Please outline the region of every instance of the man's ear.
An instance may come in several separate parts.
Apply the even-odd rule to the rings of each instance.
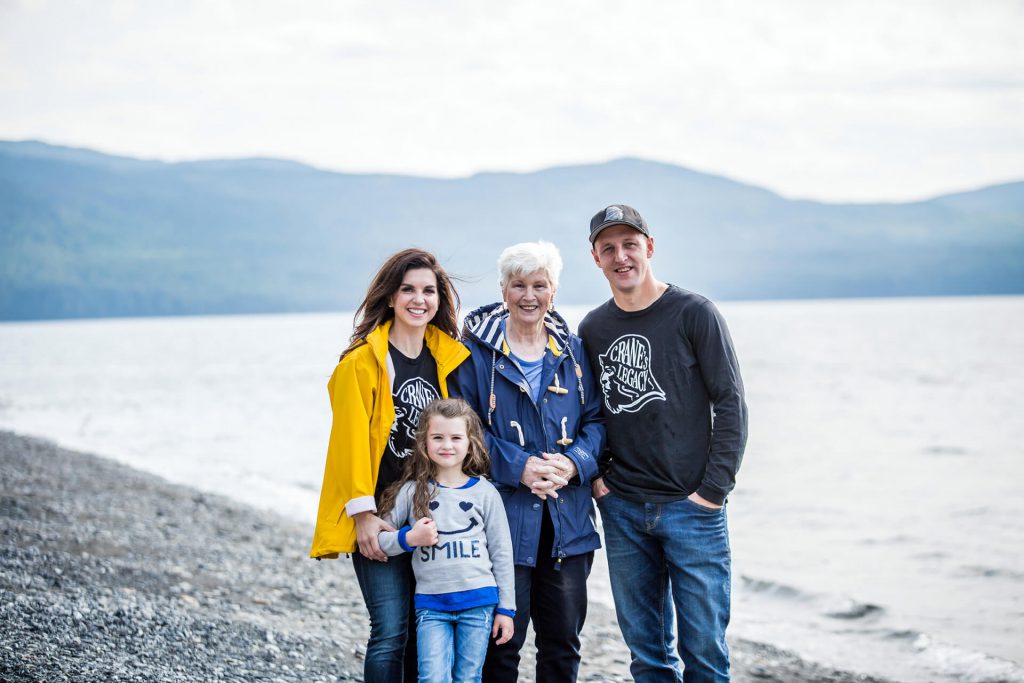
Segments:
[[[655,242],[653,237],[647,236],[647,247],[646,251],[647,255],[647,258],[651,258],[654,253]]]
[[[601,266],[599,257],[595,249],[595,248],[592,247],[591,253],[595,264],[596,265],[600,268]]]

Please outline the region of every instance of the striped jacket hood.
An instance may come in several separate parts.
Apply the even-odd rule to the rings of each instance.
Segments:
[[[464,322],[463,337],[471,337],[499,353],[503,353],[505,338],[503,323],[509,318],[509,312],[501,301],[477,308],[467,315]],[[550,337],[554,338],[555,346],[560,354],[567,349],[570,332],[568,325],[562,316],[554,310],[550,310],[545,313],[544,323]]]
[[[490,395],[494,398],[495,367],[499,356],[507,356],[504,327],[504,323],[509,317],[509,312],[501,301],[478,308],[466,316],[462,338],[468,338],[480,343],[491,350]],[[550,310],[545,313],[544,323],[549,335],[549,347],[557,357],[567,352],[574,369],[581,405],[586,401],[580,367],[569,341],[571,334],[565,320],[556,311]],[[486,415],[486,423],[490,426],[495,402],[490,400]]]

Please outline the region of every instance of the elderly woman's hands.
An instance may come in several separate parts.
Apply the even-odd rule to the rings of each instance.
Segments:
[[[523,471],[522,483],[530,488],[531,492],[543,499],[549,497],[558,498],[557,490],[566,485],[578,473],[575,464],[567,457],[561,454],[541,453],[542,457],[534,456],[529,457]]]
[[[567,484],[568,480],[561,476],[561,469],[557,465],[537,456],[530,456],[524,467],[521,482],[531,489],[533,493],[543,499],[549,495],[557,499],[556,489]]]
[[[578,471],[574,462],[568,457],[560,453],[542,453],[543,457],[548,463],[553,464],[561,469],[561,476],[567,480],[566,483],[577,475]]]

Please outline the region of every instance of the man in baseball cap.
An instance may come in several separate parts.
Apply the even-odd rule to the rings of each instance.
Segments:
[[[609,282],[612,298],[589,313],[579,327],[592,368],[599,372],[607,431],[606,447],[600,459],[600,477],[591,485],[603,522],[610,578],[620,629],[632,655],[631,673],[637,681],[680,681],[680,657],[689,681],[729,681],[729,657],[725,634],[730,615],[730,555],[725,505],[743,455],[747,434],[747,410],[738,362],[724,318],[707,298],[656,279],[651,266],[655,245],[645,220],[630,205],[614,204],[597,213],[589,223],[593,258]],[[678,620],[678,654],[668,648]]]

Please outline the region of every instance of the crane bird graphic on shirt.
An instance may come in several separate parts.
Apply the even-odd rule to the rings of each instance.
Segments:
[[[388,447],[395,456],[401,459],[409,457],[412,453],[412,447],[399,450],[396,446],[396,437],[400,434],[405,434],[408,439],[406,443],[413,444],[415,440],[415,435],[421,413],[430,402],[441,398],[436,389],[425,380],[419,377],[414,377],[403,383],[395,395],[395,419],[392,425],[388,443]]]
[[[636,334],[626,334],[613,341],[603,355],[599,355],[600,369],[600,379],[606,407],[613,414],[638,412],[651,401],[666,400],[666,396],[653,374],[651,367],[652,354],[650,341],[646,337]]]

